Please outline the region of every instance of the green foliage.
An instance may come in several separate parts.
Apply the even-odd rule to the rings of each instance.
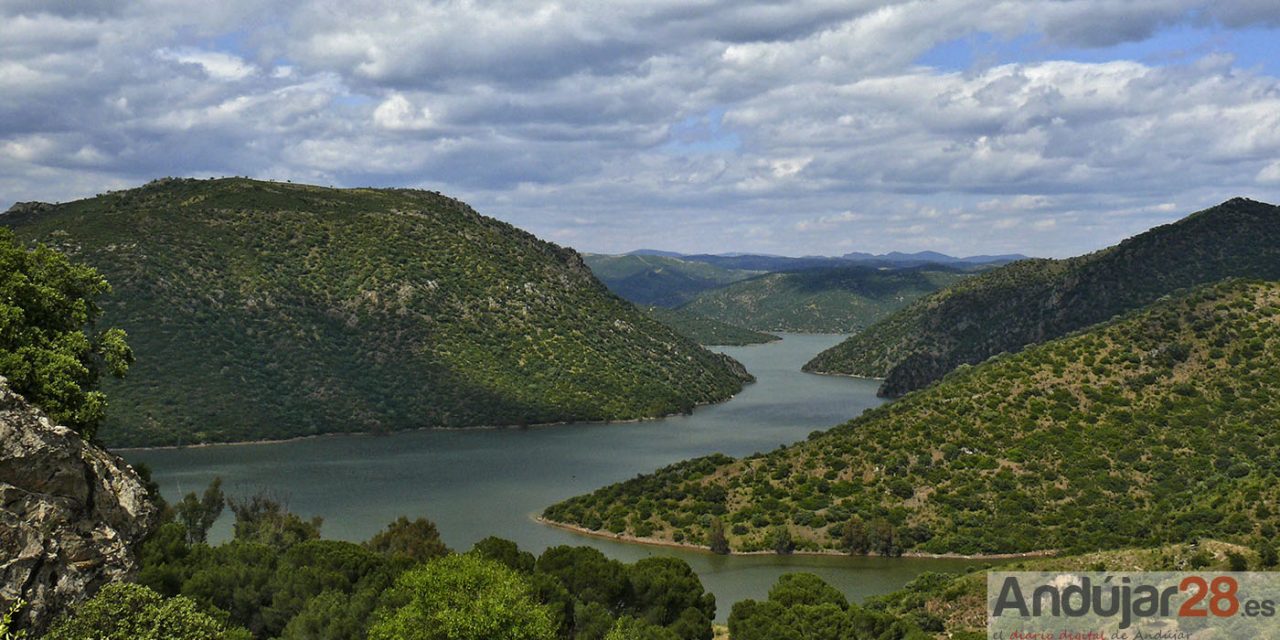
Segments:
[[[383,432],[397,429],[619,420],[679,413],[731,397],[748,378],[741,366],[686,339],[605,290],[573,251],[537,239],[507,224],[481,216],[460,201],[425,191],[323,188],[237,179],[156,181],[144,187],[51,207],[38,213],[10,213],[0,221],[25,242],[44,241],[102,272],[114,287],[102,300],[102,322],[125,329],[139,358],[126,381],[102,381],[113,402],[101,434],[113,447],[301,437],[326,432]],[[1,371],[29,393],[42,378],[60,382],[32,400],[58,416],[89,424],[101,414],[101,396],[82,393],[98,368],[91,353],[121,363],[120,333],[93,342],[79,331],[95,314],[93,306],[73,303],[105,290],[88,269],[58,267],[44,290],[13,276],[1,284],[56,313],[63,337],[43,336],[37,350],[14,355],[13,333],[0,330]],[[52,250],[8,251],[1,260],[56,265]],[[29,322],[11,310],[0,321],[19,328]]]
[[[974,571],[962,575],[923,573],[899,591],[869,599],[865,604],[866,608],[882,612],[891,618],[908,622],[940,637],[977,640],[986,637],[987,616],[986,575],[984,571]],[[1249,561],[1252,554],[1245,548],[1211,540],[1203,540],[1197,543],[1166,545],[1147,548],[1104,551],[1072,556],[1026,559],[1000,565],[999,571],[1064,572],[1089,571],[1185,571],[1192,567],[1212,571],[1224,571],[1230,568],[1233,556]]]
[[[277,500],[260,493],[243,500],[228,499],[231,509],[235,516],[235,522],[233,527],[234,537],[237,541],[259,544],[284,549],[304,541],[319,538],[323,518],[316,516],[307,521],[289,511]]]
[[[519,574],[499,563],[468,554],[444,557],[402,574],[391,589],[383,595],[383,602],[369,631],[369,640],[549,640],[555,637],[549,611],[535,600],[532,588]]]
[[[867,266],[842,266],[766,274],[703,293],[679,310],[759,331],[784,331],[818,333],[845,333],[859,331],[916,299],[965,278],[966,274],[952,269],[932,265],[901,269],[883,269]]]
[[[420,563],[447,555],[450,551],[440,538],[436,525],[428,519],[420,517],[412,521],[402,516],[376,535],[367,543],[368,548],[383,555],[402,558],[414,563]]]
[[[758,271],[725,268],[700,262],[671,257],[643,255],[610,255],[586,254],[583,259],[598,279],[617,295],[638,305],[674,308],[688,301],[701,292],[757,275]]]
[[[719,518],[714,518],[709,532],[709,547],[713,554],[726,555],[730,553],[730,546],[725,534],[723,521]]]
[[[116,583],[102,588],[96,596],[77,607],[72,614],[58,621],[45,636],[46,640],[247,640],[250,636],[245,630],[232,627],[199,609],[194,601],[184,597],[164,598],[146,587],[134,584]]]
[[[544,514],[550,520],[599,529],[614,521],[627,536],[643,525],[654,538],[694,544],[707,540],[711,512],[724,521],[729,544],[737,551],[776,550],[778,531],[789,531],[796,548],[894,555],[907,551],[968,554],[1107,549],[1138,544],[1154,545],[1207,537],[1248,544],[1274,537],[1280,518],[1270,507],[1280,499],[1280,442],[1274,417],[1280,414],[1280,283],[1233,281],[1205,287],[1076,334],[952,373],[934,386],[872,410],[846,424],[767,454],[738,459],[716,456],[687,461],[549,507]]]
[[[624,609],[637,618],[651,625],[669,628],[682,640],[711,640],[710,624],[715,612],[715,599],[713,594],[705,592],[700,580],[686,562],[672,557],[655,557],[639,560],[629,568],[630,601]]]
[[[1280,556],[1277,552],[1275,543],[1270,540],[1261,540],[1258,545],[1258,555],[1260,568],[1265,569],[1271,569],[1280,563]]]
[[[681,640],[674,632],[664,628],[652,625],[636,619],[625,616],[618,619],[614,626],[604,638],[604,640]]]
[[[476,554],[482,557],[499,562],[516,571],[527,574],[532,573],[535,567],[536,560],[532,553],[521,551],[514,542],[493,536],[489,536],[476,543],[470,553]]]
[[[763,602],[748,599],[735,604],[729,618],[730,637],[734,640],[926,640],[931,637],[909,619],[848,604],[842,594],[813,574],[788,574],[781,577],[770,591],[768,600]]]
[[[95,389],[103,372],[122,377],[134,359],[123,330],[113,328],[92,334],[102,313],[97,299],[111,291],[106,281],[95,269],[69,261],[64,255],[42,244],[30,250],[19,247],[11,230],[0,228],[0,376],[6,377],[11,388],[45,411],[54,422],[72,427],[88,438],[93,437],[108,408],[105,394]]]
[[[18,599],[11,603],[7,609],[0,613],[0,640],[21,640],[26,638],[26,630],[15,630],[15,620],[19,612],[26,604],[24,600]]]
[[[194,492],[188,493],[174,508],[178,522],[184,526],[190,543],[202,543],[206,541],[208,532],[213,525],[223,512],[226,500],[224,494],[221,489],[222,481],[220,477],[216,477],[199,498]]]
[[[649,307],[644,309],[645,314],[670,327],[678,333],[704,345],[725,345],[740,346],[765,343],[781,340],[778,336],[740,327],[729,323],[704,317],[684,309],[669,309],[662,307]]]
[[[775,526],[769,533],[768,538],[768,546],[776,553],[780,555],[784,555],[792,553],[796,547],[790,529],[784,525]]]
[[[178,522],[165,523],[141,548],[139,582],[165,596],[183,595],[207,611],[225,611],[230,622],[245,627],[257,638],[364,640],[374,619],[385,621],[382,633],[395,633],[396,625],[420,622],[425,606],[434,607],[440,620],[450,620],[463,627],[425,627],[426,637],[470,637],[462,629],[478,607],[494,607],[486,616],[497,625],[511,624],[512,633],[527,627],[502,617],[514,610],[503,604],[512,591],[499,589],[488,600],[475,594],[497,573],[509,588],[510,576],[516,576],[522,595],[516,608],[540,620],[544,615],[553,637],[565,640],[600,640],[613,631],[648,639],[711,640],[715,601],[686,562],[672,558],[649,558],[627,566],[587,547],[555,547],[536,558],[509,541],[493,537],[478,542],[462,561],[457,555],[438,555],[443,548],[434,526],[424,519],[399,519],[364,545],[316,539],[295,540],[292,544],[262,544],[258,535],[216,546],[190,542],[185,526]],[[456,600],[436,599],[413,604],[412,589],[389,590],[407,570],[418,571],[432,567],[433,583],[457,591]],[[475,633],[499,633],[491,625],[475,629]],[[477,573],[468,568],[489,567]]]
[[[809,573],[794,573],[781,576],[769,592],[768,599],[787,607],[806,605],[813,605],[832,604],[842,609],[847,608],[848,603],[844,595],[817,576]]]
[[[886,378],[881,393],[893,397],[928,385],[963,363],[976,364],[1002,352],[1016,352],[1027,346],[1059,337],[1141,307],[1180,290],[1233,277],[1280,280],[1280,207],[1236,198],[1170,225],[1157,227],[1105,250],[1066,260],[1026,260],[1007,265],[963,281],[920,300],[816,357],[805,366],[805,370]],[[1181,348],[1171,344],[1166,356],[1176,360]]]

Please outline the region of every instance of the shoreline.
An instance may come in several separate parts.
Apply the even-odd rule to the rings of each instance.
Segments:
[[[104,449],[114,453],[144,452],[234,446],[281,444],[328,437],[374,436],[379,437],[426,431],[464,431],[513,430],[556,427],[573,424],[591,425],[630,424],[661,420],[674,417],[690,415],[699,408],[725,404],[734,399],[755,381],[745,383],[739,391],[721,400],[697,403],[689,413],[679,412],[661,415],[627,419],[605,420],[562,421],[524,425],[477,425],[457,427],[444,427],[434,426],[400,429],[379,433],[364,431],[339,431],[274,438],[193,443],[118,447],[102,445]],[[781,342],[788,336],[827,336],[848,334],[803,333],[781,332],[779,339],[764,343],[748,345],[716,345],[720,347],[754,347]],[[842,375],[838,374],[812,374],[817,375]],[[706,349],[712,346],[703,345]]]
[[[533,515],[531,519],[540,524],[586,536],[630,544],[671,548],[714,555],[708,547],[652,538],[642,538],[634,536],[591,530],[581,526],[549,520],[540,515]],[[909,551],[895,557],[919,559],[986,560],[1010,560],[1056,556],[1058,551],[1050,550],[997,554],[963,554],[945,553],[939,554]],[[855,555],[835,550],[805,551],[798,550],[788,554],[778,554],[773,551],[762,550],[742,552],[734,551],[726,555],[735,556],[780,555],[821,557],[886,557],[873,553]]]
[[[275,438],[182,444],[123,447],[101,446],[112,453],[156,451],[258,445],[281,444],[330,437],[349,437],[358,436],[383,437],[401,434],[430,431],[486,431],[552,428],[568,425],[592,425],[633,424],[661,420],[681,416],[691,415],[697,409],[726,403],[736,398],[740,391],[720,401],[697,403],[690,412],[678,412],[656,416],[625,419],[604,420],[562,421],[521,425],[478,425],[455,427],[429,426],[399,429],[378,433],[366,431],[340,431]]]
[[[802,372],[813,375],[848,378],[879,382],[884,382],[887,378],[879,377],[866,376],[846,373],[832,372],[812,371],[802,369]]]

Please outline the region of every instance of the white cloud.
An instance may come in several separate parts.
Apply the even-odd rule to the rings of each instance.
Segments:
[[[182,47],[175,49],[164,48],[157,50],[156,54],[159,59],[199,66],[210,78],[223,81],[232,81],[243,80],[258,73],[258,69],[237,56],[222,52],[201,50],[187,47]]]
[[[428,107],[415,108],[405,96],[397,93],[390,96],[385,100],[374,110],[373,115],[374,122],[381,128],[393,130],[424,130],[432,127],[435,122],[431,111]]]
[[[1275,161],[1263,168],[1257,175],[1257,182],[1265,184],[1280,184],[1280,161]]]

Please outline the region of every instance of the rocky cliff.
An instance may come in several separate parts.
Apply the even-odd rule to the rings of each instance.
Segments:
[[[20,625],[40,630],[71,605],[87,597],[108,582],[129,578],[137,567],[134,550],[155,524],[158,513],[137,473],[121,459],[81,439],[73,430],[52,424],[46,416],[10,389],[5,379],[0,376],[0,604],[6,605],[19,597],[29,603],[21,612]]]

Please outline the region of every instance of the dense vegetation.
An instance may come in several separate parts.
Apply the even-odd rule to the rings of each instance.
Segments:
[[[28,249],[19,246],[10,231],[0,228],[0,373],[12,389],[43,409],[55,422],[71,427],[91,438],[106,413],[107,403],[105,394],[95,389],[102,373],[108,372],[117,377],[124,375],[134,359],[121,329],[96,330],[101,311],[97,299],[111,290],[107,283],[93,268],[70,262],[65,256],[43,245]]]
[[[687,261],[680,258],[654,255],[612,255],[586,254],[583,259],[597,278],[616,294],[641,306],[658,306],[672,308],[683,304],[701,292],[757,275],[758,271],[725,268],[700,262]]]
[[[728,623],[732,640],[844,640],[918,638],[948,638],[952,640],[985,640],[988,636],[986,626],[986,571],[977,570],[961,575],[926,572],[897,592],[867,599],[861,606],[844,602],[843,595],[812,574],[789,574],[781,577],[764,602],[748,600],[734,604]],[[1271,543],[1252,549],[1210,540],[1142,549],[1099,552],[1075,556],[1023,560],[998,566],[1000,571],[1210,571],[1275,570],[1276,550]]]
[[[1084,571],[1135,572],[1142,571],[1274,571],[1277,565],[1275,543],[1268,541],[1251,548],[1210,540],[1199,541],[1145,548],[1097,552],[1073,556],[1029,559],[999,565],[998,570],[1049,572]],[[983,640],[987,638],[986,599],[986,574],[981,570],[961,575],[930,573],[922,574],[898,592],[868,599],[865,608],[886,613],[937,635],[955,640]],[[818,636],[810,636],[806,640],[825,640]]]
[[[766,601],[745,600],[734,604],[729,620],[729,629],[731,640],[926,640],[932,638],[907,617],[850,604],[840,592],[812,574],[800,573],[782,575],[769,593]]]
[[[157,181],[141,188],[61,205],[26,207],[0,217],[24,241],[39,240],[97,269],[115,289],[102,300],[102,322],[126,329],[138,360],[126,381],[103,383],[113,402],[100,436],[111,445],[150,445],[278,438],[338,431],[377,431],[434,426],[512,425],[577,420],[627,419],[687,411],[697,404],[723,400],[738,391],[747,376],[739,365],[680,336],[605,290],[573,251],[541,241],[509,225],[481,216],[457,200],[424,191],[323,188],[237,179]]]
[[[965,276],[961,271],[935,266],[906,269],[883,269],[865,266],[843,266],[766,274],[706,292],[680,309],[695,314],[760,331],[783,331],[809,333],[846,333],[860,330],[921,296],[958,281]]]
[[[999,353],[1015,351],[1074,331],[1148,304],[1177,290],[1230,277],[1280,279],[1280,207],[1243,199],[1235,199],[1168,225],[1157,227],[1105,250],[1068,260],[1032,260],[1018,262],[963,281],[920,300],[819,355],[804,367],[807,371],[883,377],[882,395],[896,396],[932,383],[960,364],[975,364]]]
[[[305,521],[264,496],[228,501],[235,515],[234,540],[213,547],[201,541],[225,504],[220,485],[214,483],[201,497],[192,494],[170,510],[168,521],[143,546],[138,584],[111,588],[62,618],[53,637],[74,640],[98,638],[84,633],[99,628],[122,638],[160,626],[194,631],[167,636],[183,640],[202,638],[323,638],[329,640],[372,638],[462,640],[555,640],[711,640],[716,601],[685,562],[672,558],[647,558],[629,565],[612,560],[590,547],[552,547],[536,557],[504,539],[487,537],[462,556],[447,550],[430,520],[401,518],[364,544],[320,539],[320,520]]]
[[[700,316],[686,310],[654,306],[644,309],[645,313],[701,345],[728,345],[739,346],[766,343],[781,340],[778,336],[741,327],[721,321]]]
[[[1055,550],[1082,551],[1214,537],[1237,543],[1274,537],[1280,516],[1274,509],[1280,490],[1280,285],[1232,280],[1203,288],[1080,333],[954,372],[943,381],[801,443],[742,459],[714,456],[681,463],[547,508],[547,519],[611,532],[710,546],[713,531],[724,531],[728,550],[839,550],[854,553],[946,552],[968,554]]]

